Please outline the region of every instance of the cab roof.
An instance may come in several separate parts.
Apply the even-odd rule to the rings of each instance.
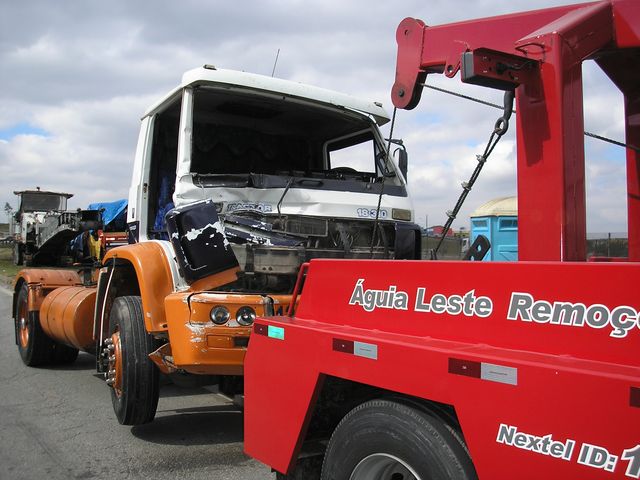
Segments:
[[[15,191],[13,192],[14,194],[19,196],[23,194],[45,194],[63,196],[67,198],[67,199],[73,197],[74,194],[60,192],[46,191],[41,190],[37,189],[38,190],[31,190]]]
[[[173,100],[180,91],[187,86],[208,85],[215,85],[245,88],[250,90],[281,94],[289,97],[302,99],[321,104],[330,105],[363,113],[372,116],[379,126],[386,124],[390,118],[388,114],[379,102],[374,102],[361,99],[339,92],[291,81],[251,73],[221,69],[209,65],[187,71],[183,75],[181,84],[155,103],[145,112],[145,116],[152,115],[162,108],[167,102]]]

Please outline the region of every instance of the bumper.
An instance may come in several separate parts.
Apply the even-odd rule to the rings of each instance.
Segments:
[[[273,306],[273,302],[280,303],[288,298],[272,297],[256,294],[251,295],[207,292],[196,293],[188,292],[170,294],[165,300],[169,344],[162,347],[151,356],[163,372],[181,370],[194,374],[215,375],[243,375],[244,359],[252,327],[239,325],[235,319],[237,310],[246,306],[253,308],[258,316],[266,315]],[[232,316],[225,325],[215,325],[209,318],[211,309],[216,306],[225,306]]]

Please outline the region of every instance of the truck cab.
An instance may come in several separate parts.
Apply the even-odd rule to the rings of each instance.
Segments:
[[[390,121],[388,115],[379,103],[367,102],[343,94],[284,80],[207,66],[184,73],[181,85],[148,110],[143,118],[130,192],[128,222],[132,241],[169,240],[166,219],[168,211],[209,199],[224,225],[234,231],[228,237],[245,277],[245,287],[252,288],[265,283],[280,284],[279,291],[289,291],[301,262],[316,257],[377,258],[415,258],[419,236],[413,225],[412,207],[406,184],[406,161],[402,170],[396,158],[387,155],[385,141],[378,127]],[[181,275],[176,275],[176,287],[181,282]],[[266,279],[263,271],[274,272]]]
[[[240,394],[242,382],[230,380],[243,375],[243,363],[254,318],[284,313],[289,308],[300,265],[314,258],[378,258],[415,259],[419,256],[420,230],[415,224],[407,184],[407,154],[400,147],[391,155],[379,127],[390,120],[380,103],[364,101],[340,93],[278,79],[206,66],[186,72],[180,85],[147,110],[142,119],[131,184],[127,220],[130,244],[107,252],[98,283],[94,338],[99,356],[98,367],[113,388],[115,411],[121,423],[134,424],[152,420],[158,391],[145,397],[125,398],[126,382],[118,372],[129,369],[124,349],[139,350],[139,361],[152,363],[167,375],[205,376],[233,388],[220,387],[228,394]],[[124,322],[143,323],[153,345],[142,346],[125,339]],[[139,417],[126,413],[129,405],[146,405]],[[118,297],[136,298],[126,305]]]

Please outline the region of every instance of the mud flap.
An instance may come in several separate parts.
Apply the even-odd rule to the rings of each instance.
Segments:
[[[421,256],[421,232],[420,227],[416,224],[395,222],[395,243],[394,248],[395,254],[394,258],[398,259],[419,260]]]

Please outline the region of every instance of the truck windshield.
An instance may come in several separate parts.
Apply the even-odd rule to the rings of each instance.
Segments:
[[[270,96],[247,93],[230,93],[202,88],[195,92],[191,173],[207,178],[207,184],[214,185],[234,177],[252,174],[364,181],[370,183],[380,182],[385,169],[374,122],[365,115],[281,96]]]
[[[47,193],[21,193],[21,203],[20,210],[28,212],[39,211],[62,211],[66,210],[67,202],[67,196]]]

